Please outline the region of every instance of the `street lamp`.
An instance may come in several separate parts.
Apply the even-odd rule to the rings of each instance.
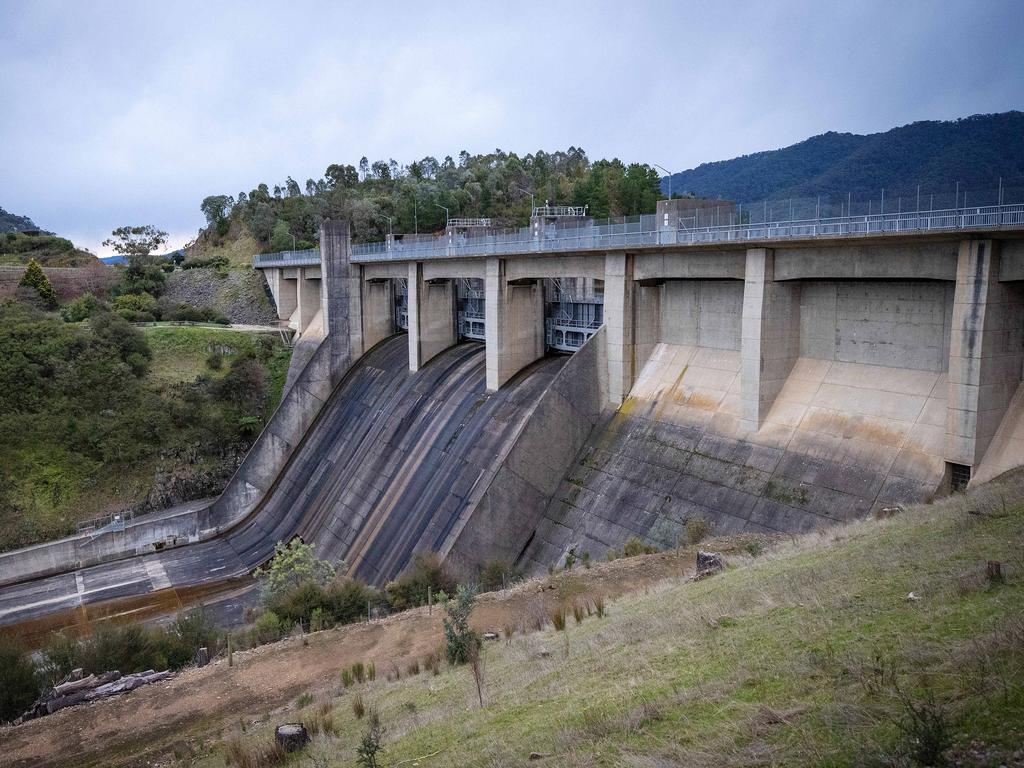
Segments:
[[[448,227],[448,223],[450,219],[449,209],[442,205],[434,203],[435,207],[441,208],[441,209],[445,210],[446,214],[446,230]]]
[[[393,217],[382,214],[377,214],[379,218],[387,219],[389,223],[389,237],[393,237],[392,225],[393,223]]]
[[[672,179],[673,173],[667,169],[660,165],[656,163],[652,163],[653,166],[660,169],[664,171],[668,174],[669,184],[669,194],[668,199],[671,200],[672,198]]]
[[[534,193],[523,188],[517,187],[515,188],[524,193],[529,195],[531,199],[531,217],[536,210],[535,201],[535,197]]]

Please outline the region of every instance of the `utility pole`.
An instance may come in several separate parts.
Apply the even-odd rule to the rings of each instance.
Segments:
[[[653,166],[660,169],[664,171],[668,174],[669,184],[669,193],[668,198],[669,200],[673,199],[672,196],[672,179],[673,173],[664,167],[656,163],[652,163]]]
[[[534,193],[527,190],[523,188],[517,187],[515,188],[524,193],[529,195],[531,199],[531,218],[536,210],[535,201],[535,197]]]

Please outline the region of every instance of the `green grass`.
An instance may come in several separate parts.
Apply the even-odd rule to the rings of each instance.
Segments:
[[[171,384],[194,380],[199,374],[218,379],[228,370],[231,360],[238,356],[255,350],[257,334],[205,327],[181,326],[141,326],[140,329],[146,337],[153,355],[148,376],[154,383]],[[217,372],[209,368],[206,363],[207,358],[215,348],[223,351],[223,365]],[[275,355],[271,378],[274,379],[281,364],[280,355]],[[288,360],[286,354],[283,364],[286,373]],[[273,337],[277,348],[282,348],[278,339]]]
[[[417,759],[420,766],[525,766],[532,751],[553,756],[530,764],[568,766],[913,765],[913,744],[899,729],[909,710],[934,695],[956,746],[976,741],[1015,749],[1024,739],[1024,697],[1023,478],[1002,485],[914,509],[889,520],[863,522],[794,540],[758,557],[733,561],[726,573],[695,583],[670,581],[646,594],[612,602],[607,618],[568,624],[565,632],[543,631],[488,645],[485,656],[485,709],[476,706],[474,683],[467,668],[368,685],[360,691],[368,706],[378,706],[387,729],[387,765]],[[338,736],[321,735],[311,749],[321,765],[350,766],[363,726],[341,705],[336,709]],[[984,576],[987,560],[1002,560],[1008,583],[991,586]]]

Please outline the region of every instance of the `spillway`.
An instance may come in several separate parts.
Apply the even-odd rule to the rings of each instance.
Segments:
[[[275,543],[298,535],[315,546],[319,556],[336,561],[345,558],[350,573],[379,585],[397,576],[417,551],[438,551],[471,502],[471,493],[491,472],[530,415],[533,406],[568,358],[555,356],[538,361],[495,394],[486,391],[484,345],[466,342],[443,352],[415,374],[408,370],[407,337],[397,336],[382,342],[357,362],[336,389],[267,496],[253,513],[218,538],[196,544],[111,562],[0,589],[0,624],[9,624],[91,603],[222,582],[247,573],[270,557]]]

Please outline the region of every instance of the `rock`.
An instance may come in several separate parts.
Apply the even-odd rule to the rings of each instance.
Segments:
[[[891,506],[888,506],[878,509],[875,514],[876,519],[883,519],[895,516],[904,512],[904,508],[900,505],[895,505]]]
[[[529,761],[535,761],[543,759],[551,756],[551,754],[534,752],[531,752],[529,756]]]
[[[195,663],[197,667],[202,667],[208,664],[210,659],[209,656],[208,648],[204,647],[201,647],[197,649],[195,656]]]
[[[913,602],[918,601],[922,599],[913,592],[909,592],[905,599],[908,602]]]
[[[275,741],[287,752],[294,752],[302,749],[309,743],[309,735],[307,729],[300,723],[286,723],[277,727],[275,731]]]
[[[497,632],[490,631],[483,633],[483,639],[486,640],[495,641],[499,639],[499,635]]]
[[[724,570],[724,562],[720,554],[711,552],[701,551],[699,549],[696,559],[697,578],[702,578],[720,572]]]

